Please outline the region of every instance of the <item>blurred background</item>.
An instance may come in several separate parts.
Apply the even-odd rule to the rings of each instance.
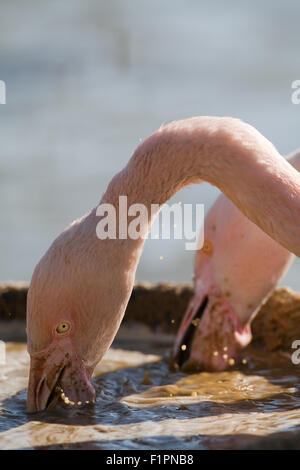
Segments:
[[[72,221],[96,205],[113,175],[125,165],[139,142],[167,121],[197,115],[229,115],[241,118],[255,126],[285,154],[300,146],[300,107],[291,103],[291,82],[299,78],[300,4],[298,0],[278,1],[271,0],[244,2],[216,0],[108,0],[1,0],[0,15],[0,79],[7,83],[7,105],[0,105],[0,215],[0,280],[30,280],[33,268],[55,237]],[[137,279],[153,281],[164,280],[191,282],[194,252],[184,250],[184,240],[147,240],[137,274]],[[177,194],[172,201],[204,203],[206,212],[218,196],[218,190],[206,184],[191,186]],[[282,283],[299,289],[298,278],[300,266],[297,259]]]

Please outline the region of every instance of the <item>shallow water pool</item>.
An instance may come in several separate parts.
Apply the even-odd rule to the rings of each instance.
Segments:
[[[224,449],[252,446],[264,436],[276,435],[283,436],[300,427],[300,367],[292,364],[289,357],[278,354],[267,355],[262,351],[247,350],[244,355],[247,362],[226,372],[216,373],[201,372],[189,375],[179,372],[170,372],[166,355],[169,348],[167,341],[160,341],[156,335],[155,341],[147,340],[147,348],[143,341],[123,340],[115,343],[97,368],[94,381],[97,393],[97,403],[77,410],[70,405],[59,404],[55,410],[32,415],[26,414],[26,392],[29,362],[25,343],[6,343],[7,360],[5,366],[1,366],[0,389],[0,449],[200,449]],[[158,354],[149,354],[150,349]]]

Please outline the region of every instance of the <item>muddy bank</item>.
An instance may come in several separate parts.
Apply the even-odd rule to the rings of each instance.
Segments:
[[[179,285],[167,283],[152,284],[140,283],[134,287],[124,318],[123,325],[131,326],[136,323],[147,325],[151,330],[174,334],[177,330],[193,291],[192,285]],[[252,324],[253,344],[261,346],[268,351],[284,350],[291,351],[291,344],[296,339],[300,339],[300,294],[286,288],[278,288],[272,295],[258,313]],[[0,316],[2,339],[25,339],[25,332],[26,300],[28,287],[27,283],[13,283],[7,284],[1,283],[0,288]]]

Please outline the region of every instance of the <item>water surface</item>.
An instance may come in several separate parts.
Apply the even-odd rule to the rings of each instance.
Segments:
[[[261,352],[245,352],[247,363],[229,371],[218,373],[205,372],[188,375],[181,372],[171,372],[165,359],[168,348],[163,342],[159,343],[156,339],[148,343],[147,350],[141,353],[141,342],[134,343],[130,340],[130,349],[110,349],[96,371],[94,382],[97,393],[97,401],[95,405],[77,409],[69,405],[59,404],[56,409],[28,416],[25,408],[28,365],[25,343],[7,343],[7,365],[1,368],[0,391],[0,448],[5,449],[172,449],[217,449],[236,448],[253,444],[263,436],[269,436],[275,433],[280,436],[300,426],[299,406],[300,368],[292,365],[289,359],[279,354],[267,355]],[[146,351],[150,348],[160,354],[150,354]]]

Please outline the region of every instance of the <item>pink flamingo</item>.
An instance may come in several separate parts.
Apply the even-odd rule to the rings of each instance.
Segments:
[[[56,385],[61,387],[71,403],[80,405],[95,399],[95,393],[90,380],[95,367],[111,344],[122,320],[132,290],[136,269],[144,243],[144,238],[132,239],[99,240],[96,235],[96,227],[99,220],[95,207],[91,212],[73,223],[54,241],[35,269],[28,296],[27,315],[28,349],[31,358],[27,408],[30,412],[46,409]],[[251,220],[267,234],[287,249],[298,256],[300,252],[299,224],[300,216],[300,178],[298,172],[278,153],[273,145],[251,126],[233,118],[198,117],[170,123],[161,128],[139,146],[125,168],[113,178],[100,202],[114,204],[118,216],[119,195],[128,195],[128,205],[141,202],[149,208],[152,203],[162,204],[184,186],[204,180],[216,185]],[[143,233],[149,229],[152,219],[141,228]]]
[[[291,264],[294,258],[293,254],[276,242],[240,212],[226,196],[221,194],[205,219],[205,242],[203,248],[196,253],[195,266],[194,295],[189,304],[179,329],[174,345],[173,354],[183,368],[213,370],[223,370],[234,364],[239,352],[251,342],[251,322],[262,305],[271,294]],[[299,172],[300,168],[300,149],[286,158]]]

